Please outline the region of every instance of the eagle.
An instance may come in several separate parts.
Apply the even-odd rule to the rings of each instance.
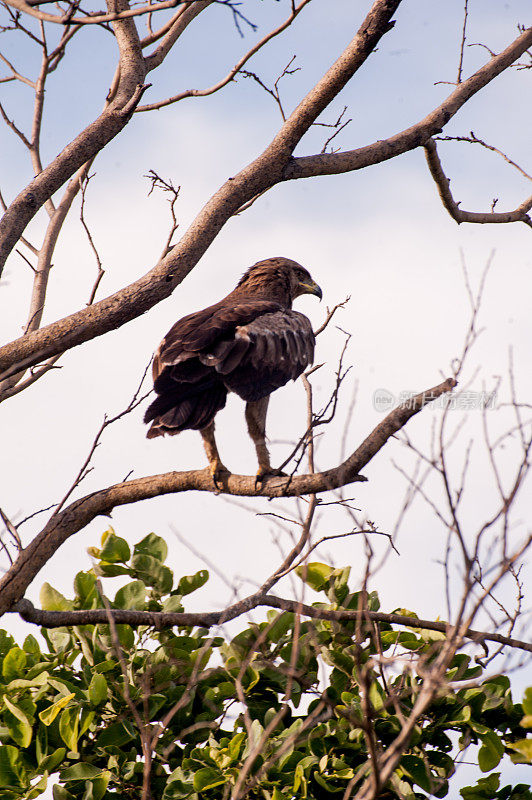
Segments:
[[[145,423],[151,423],[146,438],[177,434],[188,429],[200,430],[215,488],[228,471],[219,455],[214,434],[214,416],[225,406],[228,392],[233,392],[246,401],[245,415],[249,434],[254,442],[258,460],[257,482],[268,476],[280,473],[272,468],[265,440],[266,416],[270,393],[295,379],[313,362],[315,339],[310,320],[304,315],[292,309],[292,303],[299,295],[310,294],[322,299],[322,291],[305,268],[293,260],[281,256],[257,262],[245,272],[235,288],[218,303],[184,317],[174,324],[162,341],[154,356],[152,369],[156,398],[147,409],[144,418]]]

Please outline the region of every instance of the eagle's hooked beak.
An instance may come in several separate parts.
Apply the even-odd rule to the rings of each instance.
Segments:
[[[309,282],[299,282],[299,286],[301,290],[301,294],[308,293],[317,296],[321,301],[323,297],[321,288],[318,284],[313,281]]]

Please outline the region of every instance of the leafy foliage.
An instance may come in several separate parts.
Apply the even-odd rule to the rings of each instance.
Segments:
[[[52,781],[54,800],[117,800],[140,797],[143,767],[141,738],[131,707],[133,703],[145,729],[153,734],[165,720],[155,747],[151,781],[153,797],[171,800],[227,797],[244,770],[248,797],[276,800],[340,797],[355,775],[363,779],[368,755],[365,721],[369,710],[377,748],[385,748],[401,729],[401,715],[407,716],[415,702],[421,679],[414,669],[399,669],[385,680],[376,662],[377,655],[430,664],[442,635],[421,629],[403,630],[384,624],[298,620],[293,613],[271,611],[263,622],[249,625],[230,639],[210,634],[207,629],[186,627],[157,631],[149,627],[115,626],[121,649],[120,658],[109,625],[89,625],[43,630],[47,653],[30,634],[20,648],[6,631],[0,631],[0,795],[3,800],[31,800],[43,793]],[[389,798],[446,797],[458,754],[475,744],[480,771],[490,774],[460,791],[464,800],[532,800],[529,785],[500,787],[500,773],[493,772],[506,754],[515,762],[532,762],[532,740],[526,736],[532,717],[532,690],[527,691],[522,705],[513,702],[507,676],[482,678],[482,666],[471,662],[466,654],[457,654],[446,676],[453,686],[440,694],[420,721],[386,791]],[[45,610],[104,608],[97,577],[129,576],[130,581],[116,591],[110,607],[155,611],[183,611],[183,597],[199,589],[209,577],[205,570],[176,580],[165,562],[168,547],[160,537],[150,533],[131,550],[111,529],[103,535],[101,548],[90,548],[97,566],[76,576],[72,601],[45,584],[41,598]],[[359,609],[363,599],[371,610],[379,609],[378,595],[349,591],[349,569],[334,569],[324,564],[310,564],[300,570],[300,578],[326,596],[315,607]],[[362,683],[369,703],[363,706]]]

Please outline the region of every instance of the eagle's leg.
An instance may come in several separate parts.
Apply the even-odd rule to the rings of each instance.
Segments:
[[[265,438],[266,417],[269,400],[269,395],[257,401],[251,401],[246,404],[245,415],[249,434],[253,441],[255,446],[259,466],[256,477],[256,483],[261,482],[264,477],[270,475],[280,475],[279,471],[272,468],[270,460],[269,452],[266,445]]]
[[[221,460],[217,447],[214,434],[214,430],[215,426],[213,421],[206,427],[200,430],[203,441],[204,448],[209,462],[209,467],[213,480],[216,489],[220,488],[222,484],[221,477],[230,473]]]

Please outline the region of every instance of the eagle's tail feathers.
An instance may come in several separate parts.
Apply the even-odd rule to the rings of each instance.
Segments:
[[[228,391],[222,383],[218,383],[202,393],[184,398],[169,393],[158,396],[148,408],[144,418],[145,422],[153,421],[146,438],[153,438],[166,434],[174,435],[188,429],[198,430],[207,427],[212,421],[216,413],[225,406]]]

